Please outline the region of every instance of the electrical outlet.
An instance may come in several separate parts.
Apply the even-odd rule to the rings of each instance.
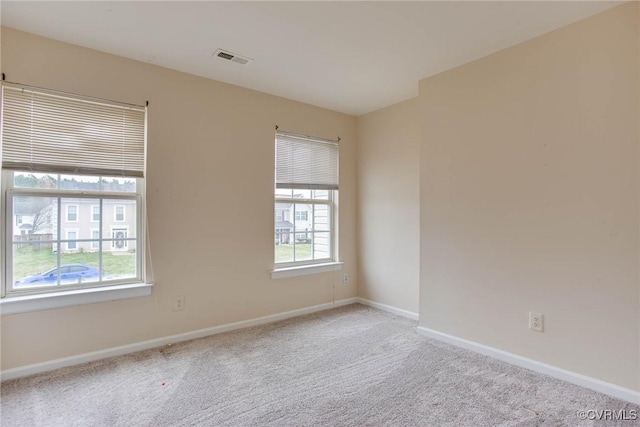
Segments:
[[[349,277],[347,273],[344,273],[343,278],[343,283],[347,284],[348,282],[349,284]]]
[[[537,332],[544,332],[544,315],[540,313],[533,312],[529,312],[529,329],[533,330]]]
[[[176,296],[174,297],[173,306],[173,310],[174,312],[183,310],[185,306],[185,296],[180,295],[182,296]]]

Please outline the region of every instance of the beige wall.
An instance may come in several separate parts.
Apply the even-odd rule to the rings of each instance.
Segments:
[[[419,152],[421,130],[420,126],[418,98],[414,98],[392,106],[358,117],[357,125],[358,135],[358,196],[357,200],[359,296],[370,300],[417,313],[419,288]]]
[[[149,101],[148,176],[147,184],[150,240],[156,286],[151,297],[133,299],[2,317],[2,370],[34,363],[320,304],[355,296],[357,284],[356,259],[356,199],[355,118],[350,116],[170,70],[2,28],[2,70],[10,81],[92,96],[140,104]],[[273,199],[274,127],[277,123],[282,130],[331,138],[341,137],[340,156],[340,257],[345,262],[343,271],[276,280],[270,278],[269,271],[273,266]],[[186,295],[186,310],[172,312],[172,297],[176,295]],[[342,273],[350,273],[350,284],[342,284]]]
[[[422,132],[421,159],[421,238],[420,325],[504,350],[636,390],[640,390],[639,178],[639,4],[628,4],[445,73],[420,81],[420,95]],[[529,309],[545,314],[545,333],[537,333],[526,329]]]
[[[420,97],[356,118],[241,88],[2,28],[1,52],[2,70],[10,81],[134,103],[150,100],[148,198],[150,238],[156,286],[151,297],[1,317],[2,370],[351,297],[358,296],[421,314],[421,325],[640,391],[640,149],[640,79],[639,4],[629,4],[420,82]],[[344,271],[272,281],[268,274],[273,258],[272,235],[273,125],[285,130],[333,138],[341,136],[340,249]],[[545,314],[546,330],[542,335],[526,329],[529,309]],[[186,310],[175,313],[170,309],[174,295],[186,295]],[[341,284],[342,273],[350,274],[350,285]],[[356,268],[356,231],[359,261]]]

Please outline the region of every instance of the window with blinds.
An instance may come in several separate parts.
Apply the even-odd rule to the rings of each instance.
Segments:
[[[318,264],[336,260],[335,224],[337,215],[334,202],[339,188],[339,142],[283,132],[276,132],[275,141],[275,197],[274,230],[275,243],[274,260],[277,267],[281,267]]]
[[[144,182],[146,155],[146,107],[93,99],[31,87],[3,83],[2,90],[1,153],[2,177],[2,217],[7,236],[2,243],[2,298],[29,295],[145,282],[144,211]]]

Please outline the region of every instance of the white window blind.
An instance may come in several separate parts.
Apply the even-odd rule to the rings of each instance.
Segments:
[[[146,107],[84,99],[79,97],[26,87],[2,84],[2,167],[7,169],[62,173],[101,175],[118,175],[143,178],[145,165]]]
[[[338,142],[302,136],[280,132],[276,132],[276,188],[319,189],[338,190]]]

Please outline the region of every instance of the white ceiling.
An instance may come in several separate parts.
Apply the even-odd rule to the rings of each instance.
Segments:
[[[224,2],[144,1],[20,2],[3,0],[1,5],[2,25],[59,40],[292,99],[346,113],[359,115],[417,95],[418,80],[476,59],[612,7],[620,3],[598,1],[546,2],[451,2],[327,2]],[[212,57],[212,53],[219,47],[255,59],[245,66]]]

